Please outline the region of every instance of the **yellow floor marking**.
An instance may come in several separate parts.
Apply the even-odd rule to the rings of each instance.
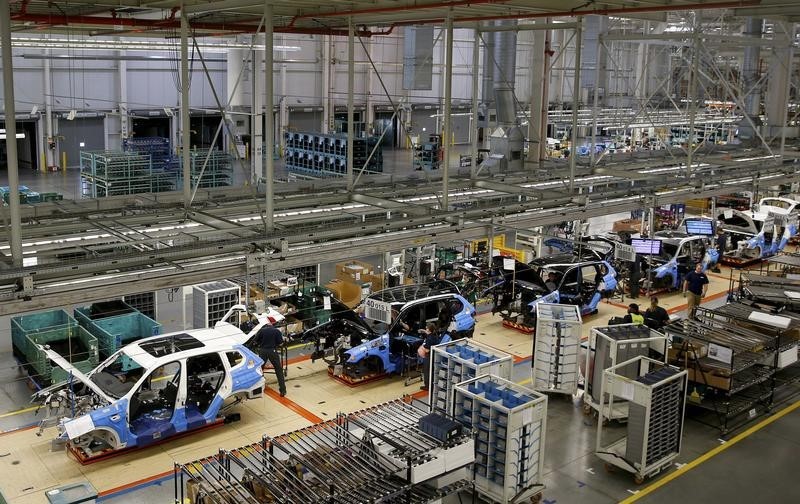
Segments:
[[[649,494],[673,480],[734,445],[754,433],[795,410],[800,408],[800,400],[746,430],[736,436],[727,442],[709,451],[655,482],[633,495],[619,502],[619,504],[627,504],[632,503]]]
[[[4,418],[32,411],[34,411],[40,407],[38,406],[34,406],[26,408],[7,413],[1,414],[0,413],[0,418]]]

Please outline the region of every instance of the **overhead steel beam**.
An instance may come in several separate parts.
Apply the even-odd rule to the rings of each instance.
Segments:
[[[355,202],[362,203],[384,210],[395,211],[410,215],[430,215],[433,210],[429,207],[396,201],[377,197],[359,193],[352,193],[351,200]]]

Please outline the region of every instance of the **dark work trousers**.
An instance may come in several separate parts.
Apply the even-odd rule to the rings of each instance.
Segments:
[[[280,395],[286,395],[286,390],[285,381],[281,359],[280,355],[276,349],[261,349],[261,356],[264,360],[269,362],[272,366],[275,372],[278,382]]]
[[[430,349],[423,360],[423,383],[426,388],[428,388],[430,384],[431,378],[430,380],[431,370],[431,352]]]

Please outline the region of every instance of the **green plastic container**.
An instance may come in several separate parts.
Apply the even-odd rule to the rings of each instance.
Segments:
[[[74,315],[79,324],[91,334],[97,338],[100,356],[105,359],[122,347],[130,343],[149,336],[161,334],[161,325],[138,311],[101,318],[91,318],[89,307],[75,308]]]
[[[29,365],[31,374],[35,382],[44,385],[65,381],[69,376],[68,372],[53,364],[39,345],[48,345],[83,373],[87,373],[97,366],[99,359],[97,339],[82,327],[76,325],[71,327],[63,327],[33,332],[25,336],[28,341],[25,359]]]

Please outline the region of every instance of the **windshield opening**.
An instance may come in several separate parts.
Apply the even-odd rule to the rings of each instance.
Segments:
[[[103,392],[117,399],[127,394],[144,373],[144,368],[137,362],[127,355],[120,351],[110,363],[91,376],[91,380],[103,390]]]

